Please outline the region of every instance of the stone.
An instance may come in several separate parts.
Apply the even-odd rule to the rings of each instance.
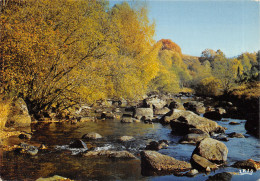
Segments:
[[[240,133],[233,132],[227,135],[231,138],[245,138],[245,136],[244,135]]]
[[[82,139],[93,140],[99,139],[103,137],[99,134],[94,132],[89,132],[91,133],[84,134],[82,137]]]
[[[225,128],[224,128],[220,126],[214,121],[208,119],[197,115],[194,113],[190,111],[178,110],[176,109],[171,111],[161,118],[160,122],[166,123],[170,122],[170,126],[171,126],[173,133],[178,133],[184,135],[189,133],[189,129],[192,128],[194,128],[199,129],[207,133],[215,132],[218,133],[220,132],[221,133],[225,131]]]
[[[152,119],[153,117],[153,109],[151,108],[136,108],[134,112],[134,117],[138,119],[142,119],[140,118],[145,117],[146,119],[150,119],[148,118]]]
[[[191,170],[185,174],[185,176],[192,177],[198,174],[199,173],[197,169],[193,169]]]
[[[153,141],[152,141],[146,146],[145,150],[152,150],[157,151],[161,149],[169,147],[168,146],[168,141],[166,140],[160,140],[159,142]]]
[[[219,173],[213,176],[209,176],[209,178],[205,181],[231,181],[232,177],[232,174],[231,174],[227,172],[222,172],[224,173]]]
[[[220,114],[222,115],[226,113],[226,110],[223,108],[219,107],[218,106],[215,110]]]
[[[187,102],[183,104],[183,105],[185,109],[193,112],[197,114],[204,114],[206,110],[206,108],[205,108],[203,103],[201,102],[193,101],[189,101],[191,102]]]
[[[118,139],[122,142],[133,141],[134,139],[134,137],[132,136],[123,136]]]
[[[132,123],[133,121],[132,115],[128,114],[123,114],[121,119],[121,123]]]
[[[211,137],[215,139],[216,139],[220,141],[229,141],[229,140],[225,134],[219,134]]]
[[[155,115],[163,115],[169,112],[171,110],[169,108],[165,107],[160,109],[155,109],[154,112]]]
[[[18,137],[21,139],[31,139],[32,137],[32,135],[28,133],[21,133]]]
[[[170,110],[175,109],[185,110],[184,106],[180,103],[175,101],[172,101],[168,106],[168,107]]]
[[[114,119],[115,117],[115,115],[111,112],[103,112],[101,115],[101,119]]]
[[[85,153],[81,154],[85,157],[89,157],[104,156],[108,158],[115,158],[132,159],[136,159],[136,157],[131,153],[127,151],[115,151],[105,150],[102,150],[98,151],[89,151]]]
[[[151,108],[160,109],[164,107],[167,103],[166,101],[158,98],[159,97],[154,96],[153,97],[149,97],[143,100],[143,104],[142,107]]]
[[[219,112],[215,111],[209,111],[211,112],[206,112],[203,116],[209,119],[220,121],[222,118],[221,114]]]
[[[85,144],[82,140],[76,139],[78,140],[74,140],[70,142],[69,147],[70,148],[79,148],[88,149],[86,143]]]
[[[212,162],[217,163],[222,163],[226,162],[228,153],[228,149],[225,144],[217,140],[210,138],[206,138],[204,139],[198,143],[192,155],[196,154]]]
[[[190,160],[192,167],[202,171],[206,171],[207,168],[211,169],[209,170],[214,170],[218,168],[218,166],[214,163],[211,162],[205,158],[202,157],[196,154],[193,154],[191,160]]]
[[[166,172],[183,171],[191,169],[191,164],[184,161],[180,161],[175,159],[175,158],[165,155],[159,153],[155,151],[143,151],[140,153],[141,157],[141,166],[142,170],[149,170],[157,172]]]
[[[19,147],[14,151],[18,153],[25,154],[33,156],[37,154],[38,152],[38,148],[34,146],[30,145],[26,143],[21,142],[23,143],[21,143],[17,146]]]
[[[260,170],[260,164],[259,160],[258,162],[251,159],[247,159],[249,160],[239,161],[238,161],[232,165],[232,166],[236,168],[248,169],[252,170],[251,169],[255,171]]]
[[[209,134],[206,133],[202,134],[195,134],[191,133],[189,134],[188,134],[184,136],[183,137],[179,142],[179,143],[184,144],[195,144],[200,141],[204,139],[204,138],[208,138],[210,137]]]
[[[10,113],[8,115],[7,121],[5,125],[7,127],[29,127],[31,124],[31,118],[29,114],[27,106],[25,102],[22,98],[17,98],[12,101],[10,109]]]

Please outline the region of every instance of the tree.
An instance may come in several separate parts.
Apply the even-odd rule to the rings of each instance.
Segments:
[[[157,57],[159,45],[154,45],[153,34],[154,36],[154,23],[150,24],[147,15],[147,8],[144,6],[139,6],[132,9],[129,4],[125,2],[120,4],[116,4],[109,12],[113,29],[113,34],[118,53],[118,55],[114,57],[114,62],[110,70],[110,74],[114,87],[114,96],[119,97],[123,97],[124,95],[128,98],[137,98],[145,93],[147,88],[148,83],[156,76],[159,69],[159,65]]]
[[[24,98],[29,106],[30,113],[36,114],[41,110],[49,110],[54,107],[58,110],[65,109],[82,102],[87,103],[92,103],[97,100],[120,95],[120,97],[133,97],[142,95],[146,90],[147,84],[157,74],[158,68],[158,61],[157,59],[158,47],[153,45],[154,24],[150,24],[148,20],[145,8],[133,9],[126,2],[116,6],[110,10],[106,1],[37,0],[35,1],[29,0],[22,4],[11,4],[3,9],[0,21],[1,25],[1,38],[0,50],[1,54],[0,63],[1,72],[0,77],[0,81],[3,92],[16,95]],[[129,86],[124,86],[126,81]]]
[[[228,59],[223,56],[221,56],[214,60],[213,65],[212,73],[214,77],[216,77],[220,82],[220,87],[222,91],[224,94],[228,94],[231,90],[236,84],[237,72],[239,64],[238,63],[237,59]]]
[[[199,58],[200,62],[204,63],[202,62],[207,61],[212,62],[217,54],[217,52],[211,49],[206,49],[201,53],[201,57]]]

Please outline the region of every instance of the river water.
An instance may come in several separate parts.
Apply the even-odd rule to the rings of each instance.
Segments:
[[[2,180],[35,180],[40,177],[49,177],[54,175],[58,175],[72,179],[79,180],[173,180],[206,180],[211,176],[223,172],[234,172],[239,173],[239,169],[230,167],[234,162],[242,160],[251,159],[258,161],[260,160],[260,147],[259,140],[252,136],[247,134],[244,128],[245,120],[237,120],[227,119],[228,122],[218,121],[219,125],[227,127],[226,133],[236,132],[244,134],[247,138],[229,138],[229,142],[224,142],[229,149],[227,167],[219,169],[209,174],[201,173],[194,177],[177,177],[173,175],[155,176],[143,176],[141,173],[140,158],[139,154],[150,141],[169,140],[169,148],[160,150],[159,152],[173,157],[180,160],[189,161],[192,153],[195,148],[195,145],[177,144],[181,136],[172,135],[170,126],[164,126],[159,123],[150,124],[146,124],[142,122],[138,123],[122,124],[119,119],[110,120],[72,124],[70,123],[62,123],[36,124],[32,126],[33,136],[30,143],[43,143],[48,146],[48,150],[39,152],[36,156],[27,156],[13,153],[13,151],[7,152],[0,151],[0,175]],[[86,141],[88,148],[94,147],[97,150],[127,150],[135,155],[140,159],[129,160],[102,158],[85,158],[76,154],[83,150],[77,149],[68,149],[68,145],[73,139],[80,138],[88,132],[96,132],[102,135],[102,139],[95,141]],[[233,175],[231,180],[256,180],[260,179],[260,170],[250,175]],[[134,141],[122,143],[117,140],[121,137],[125,135],[135,137]],[[8,141],[10,145],[22,141],[12,136]],[[240,125],[228,125],[232,121],[240,122]]]

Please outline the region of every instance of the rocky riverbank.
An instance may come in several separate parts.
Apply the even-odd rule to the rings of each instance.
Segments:
[[[177,96],[151,96],[139,102],[123,105],[120,102],[112,101],[110,105],[101,105],[97,107],[89,107],[85,106],[75,112],[68,112],[63,121],[57,121],[58,115],[51,114],[56,122],[46,122],[49,117],[37,121],[32,123],[31,131],[16,132],[20,135],[12,136],[16,141],[10,150],[19,157],[28,157],[33,159],[37,156],[41,157],[47,154],[66,154],[70,152],[74,155],[87,159],[101,160],[105,159],[120,160],[134,160],[140,164],[141,173],[145,176],[150,175],[167,175],[171,174],[190,177],[200,173],[209,172],[232,166],[228,164],[228,157],[234,157],[227,146],[230,139],[242,139],[246,140],[249,135],[233,131],[232,128],[241,127],[242,123],[233,121],[225,119],[232,112],[237,110],[235,105],[231,102],[218,101],[213,104],[214,100],[210,98],[205,99],[192,96],[188,98],[181,94]],[[164,130],[169,130],[170,133],[160,132],[158,136],[150,136],[148,140],[139,132],[140,126],[145,127],[149,136],[149,134],[148,128],[158,127],[161,123]],[[55,137],[60,138],[62,143],[62,134],[64,138],[71,134],[70,141],[66,143],[66,138],[63,145],[54,140],[48,139],[44,130],[49,129],[49,125],[55,125]],[[242,162],[252,157],[248,157],[236,164],[234,164],[234,168],[247,168],[255,171],[259,169],[259,162],[252,160],[252,162]],[[183,158],[174,156],[173,151],[173,145],[190,145],[188,155]],[[118,127],[118,131],[112,131],[114,126]],[[177,101],[178,97],[183,97],[180,102]],[[89,127],[88,131],[84,131],[85,127]],[[62,127],[68,125],[65,131]],[[74,129],[79,131],[72,134]],[[94,125],[98,128],[91,129]],[[106,126],[113,126],[107,129]],[[77,132],[82,133],[79,136]],[[120,129],[120,136],[118,135]]]

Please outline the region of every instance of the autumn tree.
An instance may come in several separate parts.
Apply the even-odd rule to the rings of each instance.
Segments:
[[[154,36],[155,27],[154,23],[150,23],[147,16],[147,8],[143,6],[130,7],[129,3],[123,2],[123,3],[115,5],[109,12],[113,29],[113,36],[115,44],[117,48],[117,56],[114,56],[114,61],[110,68],[111,74],[111,79],[113,83],[114,87],[114,96],[118,97],[137,98],[142,95],[146,92],[147,86],[151,79],[153,79],[157,74],[159,67],[157,56],[159,47],[158,45],[154,45],[153,34]]]
[[[154,32],[154,24],[151,24],[148,20],[146,7],[140,6],[137,8],[131,7],[126,3],[118,4],[109,10],[108,1],[103,1],[39,0],[34,1],[28,0],[23,4],[11,4],[3,9],[0,21],[1,25],[1,41],[0,50],[1,54],[0,65],[1,70],[0,81],[3,92],[19,96],[24,98],[28,104],[31,113],[36,113],[40,110],[49,110],[54,107],[58,110],[67,108],[80,103],[92,103],[97,100],[115,96],[131,98],[142,95],[146,92],[147,84],[156,76],[158,69],[158,59],[157,61],[158,46],[154,46],[153,36]]]

